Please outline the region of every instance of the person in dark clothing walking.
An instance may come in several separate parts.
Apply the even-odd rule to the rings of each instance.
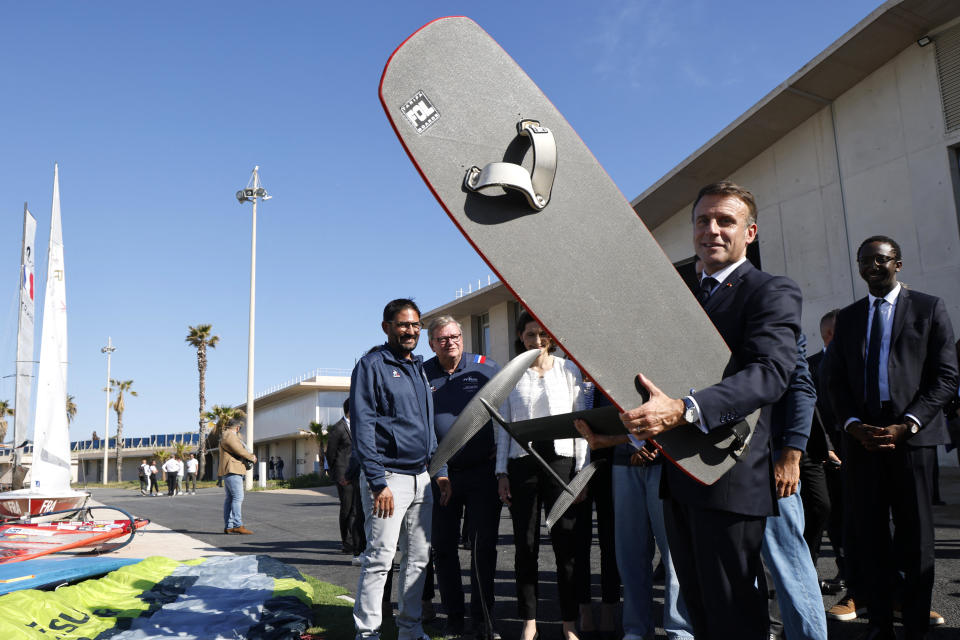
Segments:
[[[348,472],[353,447],[350,429],[349,398],[342,403],[344,416],[329,429],[326,455],[329,467],[330,476],[336,484],[340,503],[339,520],[342,548],[342,552],[357,556],[362,550],[355,523],[358,516],[354,494],[357,490],[356,480],[348,478]]]

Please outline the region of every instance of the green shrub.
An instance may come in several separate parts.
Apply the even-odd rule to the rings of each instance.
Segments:
[[[278,482],[278,485],[288,488],[303,488],[325,486],[331,484],[329,477],[321,476],[316,473],[311,473],[298,476],[287,481]]]

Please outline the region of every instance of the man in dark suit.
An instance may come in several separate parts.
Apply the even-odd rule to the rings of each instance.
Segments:
[[[818,559],[823,531],[832,513],[832,495],[840,495],[831,491],[830,484],[839,484],[839,473],[840,459],[835,450],[834,441],[838,434],[832,409],[829,405],[827,388],[821,383],[820,369],[826,347],[832,339],[835,319],[838,310],[831,310],[820,319],[820,332],[825,348],[809,356],[808,363],[817,394],[816,407],[806,452],[801,458],[800,465],[801,494],[804,514],[804,536],[814,562]],[[843,588],[842,566],[843,551],[839,546],[840,538],[831,537],[836,555],[839,572],[837,581],[821,582],[821,589],[828,593],[835,593]],[[838,515],[842,513],[842,506],[838,499],[835,509]]]
[[[336,484],[340,503],[339,522],[342,544],[342,552],[357,555],[363,551],[357,536],[355,521],[357,517],[355,495],[357,489],[356,482],[351,480],[347,473],[353,448],[349,422],[349,397],[343,403],[343,417],[329,429],[326,455],[331,477]]]
[[[867,638],[895,638],[893,626],[894,578],[899,568],[905,573],[902,613],[907,639],[924,638],[928,630],[934,574],[934,534],[931,500],[936,445],[946,442],[947,434],[942,408],[957,391],[958,373],[952,326],[942,299],[903,287],[896,279],[902,265],[901,247],[891,238],[874,235],[863,242],[857,252],[858,271],[867,284],[870,295],[839,311],[833,340],[824,364],[834,409],[846,433],[846,507],[852,517],[852,543],[847,547],[848,559],[859,567],[854,573],[864,582],[858,586],[857,597],[865,597],[870,624]],[[890,513],[897,533],[893,538],[890,533]]]
[[[708,315],[733,352],[721,382],[681,399],[669,398],[641,373],[639,377],[651,394],[648,402],[620,416],[628,430],[641,439],[654,438],[661,432],[678,427],[710,430],[745,419],[753,410],[762,409],[747,456],[712,486],[703,486],[672,465],[665,467],[662,483],[667,533],[680,584],[698,640],[737,638],[766,640],[768,629],[766,590],[760,554],[766,516],[777,514],[770,445],[770,406],[783,395],[796,364],[800,319],[801,295],[798,286],[788,278],[762,273],[747,261],[746,250],[757,234],[755,202],[752,193],[728,181],[704,186],[693,206],[693,240],[696,253],[703,263],[700,298]]]

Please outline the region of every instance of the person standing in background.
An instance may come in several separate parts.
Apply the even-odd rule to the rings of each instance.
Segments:
[[[846,439],[845,478],[845,508],[849,510],[851,541],[844,540],[848,560],[853,564],[855,594],[850,603],[854,611],[865,603],[868,610],[870,640],[884,640],[896,638],[893,625],[895,580],[903,570],[902,620],[908,640],[924,639],[935,615],[930,609],[934,582],[935,546],[932,506],[933,471],[937,445],[948,441],[943,408],[958,391],[958,366],[952,324],[942,299],[902,286],[896,278],[903,265],[900,245],[888,236],[870,236],[859,245],[856,258],[860,275],[867,285],[869,294],[838,312],[833,340],[825,355],[824,370],[837,420],[842,421]],[[896,534],[891,536],[891,515]]]
[[[349,397],[342,403],[343,417],[329,428],[326,456],[329,467],[330,476],[336,484],[340,504],[339,517],[342,552],[356,556],[362,552],[355,522],[358,515],[354,493],[358,490],[357,484],[348,477],[348,472],[353,446],[350,428]]]
[[[196,495],[196,485],[199,463],[194,454],[190,453],[186,464],[186,490],[190,493]]]

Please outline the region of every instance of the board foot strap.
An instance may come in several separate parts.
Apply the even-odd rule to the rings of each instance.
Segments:
[[[486,191],[495,187],[519,191],[525,196],[531,207],[538,211],[544,209],[549,202],[557,166],[557,149],[553,134],[548,128],[541,126],[539,121],[526,119],[517,123],[518,135],[529,139],[533,155],[533,170],[529,172],[518,164],[507,162],[490,162],[482,168],[474,166],[467,170],[464,180],[464,185],[467,190],[485,195],[500,195],[499,188],[492,193]]]

